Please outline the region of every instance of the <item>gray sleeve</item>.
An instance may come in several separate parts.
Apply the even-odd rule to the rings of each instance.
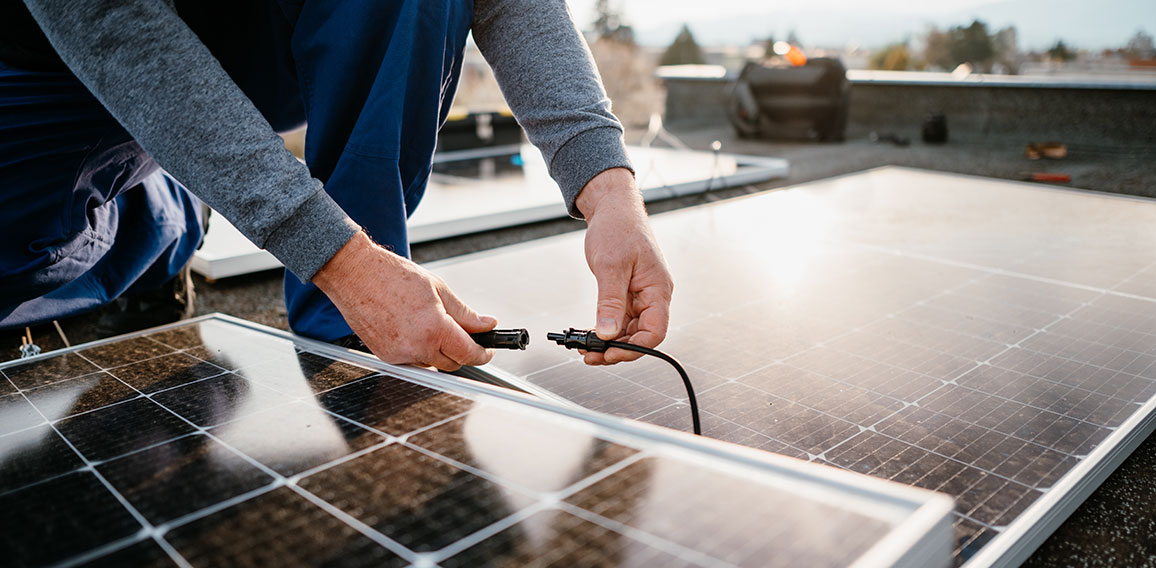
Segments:
[[[302,280],[309,280],[359,229],[283,145],[278,135],[166,0],[24,0],[63,61],[130,134],[172,176],[235,224],[246,237],[278,258]]]
[[[569,214],[582,218],[574,204],[579,192],[591,178],[610,168],[623,167],[633,170],[623,144],[623,127],[610,110],[610,101],[605,92],[592,57],[563,0],[475,0],[474,38],[480,50],[492,68],[508,104],[532,143],[541,151],[551,175],[560,186]]]

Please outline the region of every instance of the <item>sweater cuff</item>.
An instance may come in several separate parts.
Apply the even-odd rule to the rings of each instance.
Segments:
[[[319,190],[299,207],[283,222],[276,229],[265,242],[263,248],[269,251],[303,282],[307,282],[361,229],[324,190]]]
[[[585,131],[573,137],[556,152],[549,166],[549,174],[559,185],[569,214],[576,219],[585,218],[575,205],[580,192],[592,178],[609,169],[623,167],[634,173],[634,169],[625,150],[621,130],[614,127],[602,127]]]

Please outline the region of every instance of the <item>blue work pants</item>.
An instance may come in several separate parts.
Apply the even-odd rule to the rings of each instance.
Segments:
[[[474,9],[471,0],[382,0],[228,2],[223,0],[178,0],[178,12],[277,131],[286,131],[307,123],[305,159],[311,171],[340,206],[380,244],[408,257],[406,221],[424,193],[439,127],[444,123],[455,90]],[[198,200],[158,171],[156,165],[70,73],[29,71],[0,66],[0,225],[15,226],[0,245],[0,314],[0,328],[62,317],[91,309],[129,291],[161,284],[186,264],[201,238]],[[286,273],[285,293],[290,325],[299,334],[327,341],[352,333],[337,310],[317,288]]]

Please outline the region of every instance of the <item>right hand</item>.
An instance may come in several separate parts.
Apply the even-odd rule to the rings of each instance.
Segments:
[[[387,363],[429,366],[448,371],[456,370],[465,365],[480,365],[488,362],[494,354],[475,343],[468,334],[492,330],[498,322],[492,317],[478,315],[451,292],[444,281],[414,263],[375,244],[360,231],[336,253],[311,279],[334,303],[350,326],[372,352]]]

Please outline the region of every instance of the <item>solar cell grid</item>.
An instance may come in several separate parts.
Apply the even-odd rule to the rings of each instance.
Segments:
[[[1149,277],[1156,272],[1156,206],[1149,202],[894,168],[887,168],[778,192],[662,215],[652,221],[677,282],[669,336],[662,347],[691,370],[703,416],[704,434],[947,493],[957,498],[957,564],[978,552],[1156,396],[1156,298]],[[592,322],[594,284],[580,254],[580,237],[569,235],[444,263],[435,269],[470,305],[494,314],[488,304],[517,298],[520,305],[499,314],[503,323],[544,331]],[[533,362],[550,355],[498,353],[494,365],[585,406],[686,431],[689,421],[676,378],[660,366],[622,365],[591,371],[574,364],[534,368]],[[575,300],[587,301],[586,311],[575,314]],[[474,281],[501,287],[474,290]],[[555,294],[555,283],[565,281],[566,292]]]
[[[0,534],[0,554],[15,564],[192,566],[249,565],[453,566],[491,562],[554,565],[582,562],[593,566],[764,565],[769,558],[784,564],[839,565],[868,551],[903,519],[893,499],[862,510],[780,489],[745,466],[730,471],[699,456],[644,449],[646,438],[607,439],[598,428],[542,411],[445,391],[305,349],[278,337],[213,318],[202,322],[75,351],[63,365],[49,359],[0,368],[4,378],[27,409],[0,407],[0,423],[13,425],[0,439],[0,523],[18,529]],[[770,537],[800,544],[771,546]],[[812,524],[825,527],[821,536],[811,533]],[[704,538],[711,530],[726,538]],[[33,370],[44,369],[48,382]]]

